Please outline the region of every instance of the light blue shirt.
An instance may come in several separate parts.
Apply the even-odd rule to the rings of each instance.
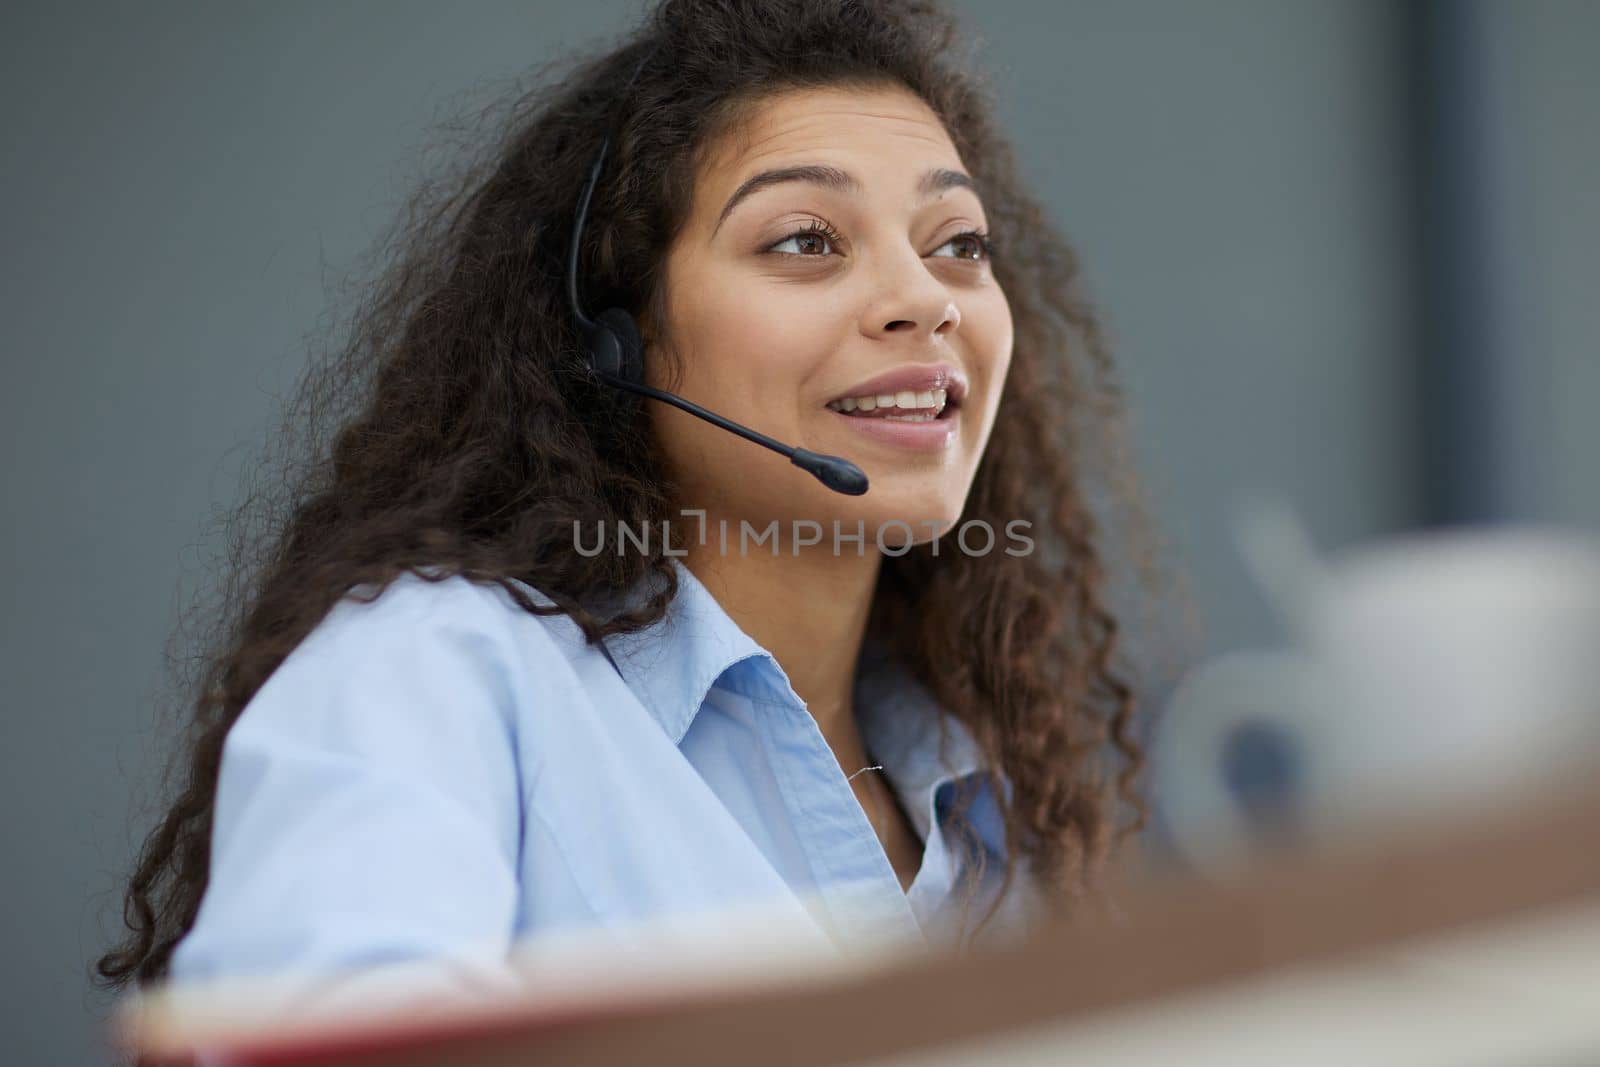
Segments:
[[[344,598],[266,681],[226,737],[216,798],[210,881],[195,923],[171,959],[174,979],[348,969],[420,958],[451,960],[489,974],[514,943],[544,931],[615,928],[665,915],[785,899],[836,944],[889,937],[939,947],[955,943],[961,920],[957,842],[944,817],[954,786],[980,769],[979,747],[951,715],[944,760],[940,759],[939,710],[920,683],[868,645],[857,680],[857,714],[864,741],[925,845],[920,870],[905,892],[832,750],[775,659],[736,625],[692,572],[674,560],[681,588],[665,617],[642,632],[607,638],[610,660],[566,616],[530,616],[498,586],[404,575],[371,602]],[[983,838],[987,871],[970,916],[981,916],[998,888],[1005,839],[996,798],[985,788],[968,816]],[[1013,930],[1033,913],[1021,873],[991,927]]]

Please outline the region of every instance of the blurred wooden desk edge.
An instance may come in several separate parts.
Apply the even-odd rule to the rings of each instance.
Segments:
[[[1056,1023],[1152,999],[1268,975],[1275,969],[1334,962],[1363,952],[1600,900],[1600,788],[1549,796],[1477,821],[1424,833],[1410,832],[1365,847],[1316,856],[1283,855],[1264,861],[1229,885],[1165,882],[1125,890],[1122,921],[1107,926],[1043,928],[1025,942],[958,957],[932,957],[815,987],[739,994],[584,1025],[519,1034],[512,1029],[444,1044],[390,1051],[367,1062],[394,1067],[505,1067],[538,1063],[631,1064],[848,1064],[1047,1023]]]

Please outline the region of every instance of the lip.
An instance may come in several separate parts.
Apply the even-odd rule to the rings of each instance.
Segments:
[[[828,414],[875,440],[890,445],[922,451],[934,451],[950,447],[956,442],[962,408],[949,408],[942,418],[924,422],[912,422],[881,418],[863,418],[828,409]]]
[[[832,398],[828,402],[854,397],[895,393],[906,390],[917,391],[944,389],[947,394],[947,407],[957,407],[966,396],[968,389],[968,379],[959,369],[948,363],[918,363],[893,368],[855,385]]]

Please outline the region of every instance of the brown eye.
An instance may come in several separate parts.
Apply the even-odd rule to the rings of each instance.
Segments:
[[[780,255],[815,258],[819,255],[825,255],[826,246],[838,244],[842,238],[832,227],[817,220],[813,220],[804,227],[794,231],[767,249],[774,252],[782,245],[793,240],[802,251],[794,252],[779,252]]]
[[[949,258],[957,258],[975,262],[983,262],[992,256],[992,245],[986,234],[980,231],[972,230],[957,235],[941,247],[960,246],[963,250],[957,255]]]

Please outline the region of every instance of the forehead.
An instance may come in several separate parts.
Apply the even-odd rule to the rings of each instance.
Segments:
[[[734,185],[760,169],[781,162],[818,162],[820,153],[851,158],[866,168],[874,164],[920,173],[925,166],[936,164],[962,169],[959,155],[939,118],[926,103],[908,89],[889,86],[870,88],[831,87],[787,90],[746,105],[737,124],[709,148],[696,185],[708,196],[725,195]]]

